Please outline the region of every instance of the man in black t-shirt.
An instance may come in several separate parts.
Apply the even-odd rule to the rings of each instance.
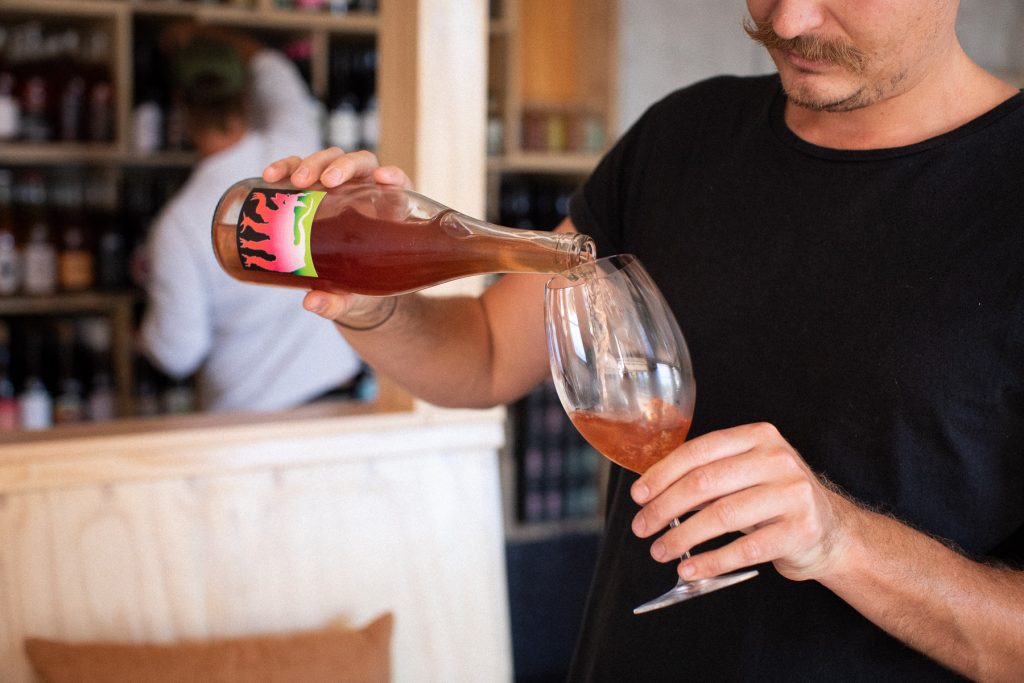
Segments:
[[[571,217],[558,229],[588,232],[603,253],[636,252],[665,293],[687,336],[700,385],[691,439],[639,478],[616,467],[611,478],[606,532],[572,675],[573,680],[859,680],[1024,679],[1024,537],[1024,94],[971,63],[955,38],[956,0],[748,0],[750,35],[768,47],[780,73],[772,77],[714,79],[674,93],[656,105],[622,138],[572,200]],[[512,401],[547,374],[540,277],[510,275],[475,300],[402,296],[395,302],[311,291],[304,306],[333,321],[368,362],[426,400],[446,405],[483,406]],[[325,150],[304,160],[284,160],[268,167],[264,177],[333,186],[354,177],[408,185],[405,174],[364,154]],[[630,609],[663,589],[675,570],[688,579],[708,577],[752,566],[762,571],[758,578],[678,606],[635,617]],[[679,527],[667,530],[670,519],[689,514]]]

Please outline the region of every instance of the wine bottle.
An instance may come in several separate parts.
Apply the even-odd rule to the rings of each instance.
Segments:
[[[14,385],[10,376],[11,357],[10,338],[10,328],[6,322],[0,321],[0,433],[12,431],[19,427],[19,421],[17,399]]]
[[[213,219],[213,245],[221,266],[233,277],[248,282],[306,288],[333,289],[367,295],[385,296],[409,292],[465,276],[489,273],[551,273],[564,271],[594,258],[593,240],[582,234],[515,230],[468,217],[422,195],[398,187],[368,183],[350,183],[328,190],[321,187],[299,190],[286,183],[267,183],[257,178],[237,182],[222,196]]]
[[[13,173],[6,169],[0,169],[0,295],[10,295],[16,293],[20,285],[20,258],[17,248],[15,229],[15,220],[13,215],[12,200]]]

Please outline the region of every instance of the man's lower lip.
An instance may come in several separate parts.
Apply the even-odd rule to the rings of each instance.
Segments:
[[[802,57],[794,52],[785,52],[785,58],[790,64],[800,69],[808,71],[824,71],[828,69],[832,66],[832,62],[820,61],[812,61]]]

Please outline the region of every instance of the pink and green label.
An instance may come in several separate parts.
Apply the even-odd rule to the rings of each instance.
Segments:
[[[310,239],[313,221],[318,207],[326,193],[321,191],[286,190],[263,188],[252,190],[244,203],[239,218],[237,231],[238,249],[243,269],[279,272],[311,277],[317,277],[310,250]]]

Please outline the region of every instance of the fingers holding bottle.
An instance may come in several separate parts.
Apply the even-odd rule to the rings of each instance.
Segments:
[[[398,297],[375,297],[335,291],[313,290],[306,294],[303,303],[305,309],[335,323],[348,330],[365,331],[377,328],[391,318],[397,306]]]
[[[379,184],[400,186],[406,188],[411,188],[411,181],[403,170],[393,166],[381,166],[375,154],[365,150],[347,153],[338,147],[329,147],[303,158],[292,156],[272,162],[263,170],[263,179],[269,182],[288,180],[297,188],[307,188],[317,182],[330,189],[346,182],[371,179]]]

